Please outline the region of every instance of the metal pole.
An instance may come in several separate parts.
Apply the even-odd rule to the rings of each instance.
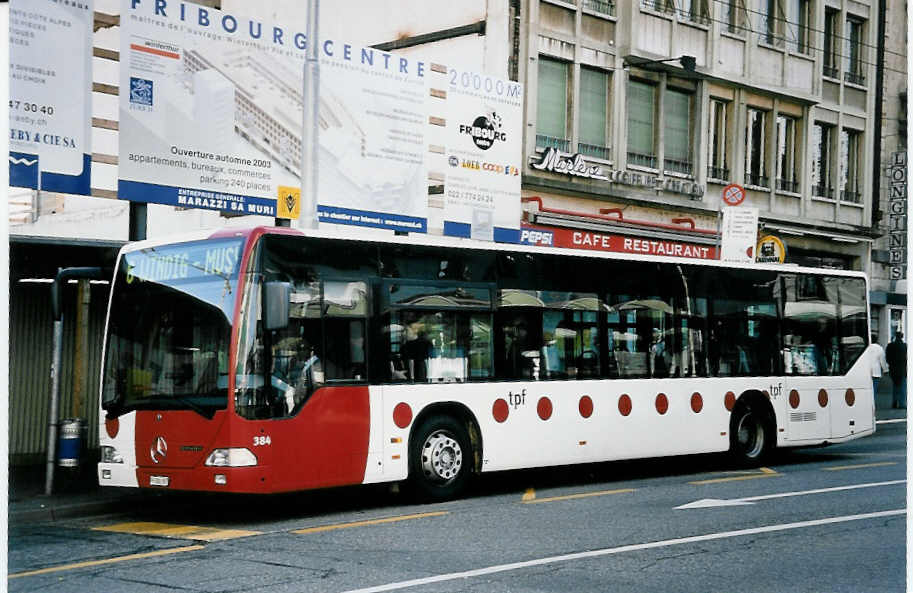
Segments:
[[[319,73],[318,43],[319,19],[319,0],[307,0],[306,57],[303,76],[303,108],[301,154],[301,211],[299,221],[299,228],[317,229],[318,224],[317,210],[318,140]]]
[[[54,319],[53,340],[53,348],[51,372],[51,397],[48,424],[48,438],[45,495],[51,495],[53,487],[59,410],[60,374],[62,351],[63,315],[61,314],[59,319]]]

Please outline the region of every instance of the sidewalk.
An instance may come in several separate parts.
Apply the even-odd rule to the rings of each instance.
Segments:
[[[123,488],[98,487],[95,460],[91,458],[77,470],[56,467],[53,494],[49,496],[44,496],[46,473],[45,465],[10,468],[9,481],[9,502],[8,515],[9,525],[104,514],[157,504],[167,504],[174,499],[167,496],[174,493]],[[886,377],[881,383],[876,399],[876,420],[906,419],[907,409],[892,409],[890,380]]]

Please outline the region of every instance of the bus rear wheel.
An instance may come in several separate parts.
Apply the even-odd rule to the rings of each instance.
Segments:
[[[413,491],[421,500],[430,501],[448,500],[458,496],[464,491],[468,484],[472,473],[472,461],[474,457],[468,432],[464,424],[449,415],[430,415],[419,425],[413,435],[410,454],[410,480]]]
[[[772,432],[767,414],[762,410],[748,402],[738,402],[732,413],[730,437],[731,446],[730,451],[735,461],[741,466],[754,467],[760,465],[768,455],[772,445]]]

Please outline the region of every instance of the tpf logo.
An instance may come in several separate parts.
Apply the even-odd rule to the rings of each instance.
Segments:
[[[470,135],[473,141],[477,147],[483,150],[488,150],[497,140],[506,141],[506,133],[501,131],[502,125],[501,117],[493,112],[491,114],[477,117],[474,121],[471,126],[463,124],[459,126],[459,133]]]

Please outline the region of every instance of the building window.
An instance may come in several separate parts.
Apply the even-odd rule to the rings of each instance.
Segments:
[[[833,126],[825,123],[815,122],[812,132],[812,146],[813,150],[812,167],[812,192],[814,196],[834,199],[834,192],[832,180],[831,147],[833,132]]]
[[[751,107],[747,109],[745,159],[745,184],[754,186],[768,188],[769,182],[765,160],[766,148],[766,112]]]
[[[729,102],[717,99],[710,99],[710,130],[708,164],[708,178],[725,181],[729,180],[729,157],[727,149],[729,110]]]
[[[627,159],[629,164],[653,168],[657,168],[657,160],[654,149],[655,129],[655,97],[654,86],[647,83],[630,80],[627,86],[627,112],[628,116],[627,129]]]
[[[797,135],[798,119],[778,114],[777,121],[777,155],[776,190],[798,193],[799,189],[797,170],[797,160],[796,156],[798,152],[797,141]]]
[[[664,113],[664,171],[673,172],[689,175],[693,175],[693,166],[691,132],[691,94],[667,88],[663,109]]]
[[[837,45],[838,11],[830,8],[825,8],[823,51],[823,76],[830,78],[838,78]]]
[[[841,152],[840,156],[841,164],[840,197],[842,201],[860,204],[863,198],[860,189],[859,161],[861,152],[861,132],[844,128],[841,132]]]
[[[568,67],[567,63],[540,56],[538,70],[537,115],[536,132],[536,146],[544,148],[552,147],[566,152],[570,151],[570,143],[567,132],[567,111]]]
[[[615,0],[583,0],[582,7],[585,9],[591,10],[600,14],[608,16],[615,16]]]
[[[579,133],[578,152],[583,154],[609,160],[611,156],[607,140],[608,75],[606,72],[582,67],[580,71],[580,92],[578,116]]]
[[[680,14],[683,19],[702,24],[709,24],[710,21],[707,0],[681,0],[681,5]]]
[[[810,0],[789,0],[790,4],[790,11],[789,20],[787,24],[787,36],[790,50],[804,54],[810,53],[809,37],[810,33],[811,11],[811,4]]]
[[[769,45],[782,46],[784,41],[783,29],[785,20],[781,4],[781,0],[758,0],[758,12],[760,19],[760,35],[763,42]]]
[[[675,12],[675,4],[674,0],[641,0],[641,6],[646,9],[671,14]]]
[[[739,35],[744,34],[747,11],[743,0],[715,0],[715,3],[721,7],[722,15],[722,21],[726,31],[731,34],[735,34]]]
[[[864,22],[853,18],[848,18],[846,22],[847,28],[845,39],[846,47],[844,52],[845,60],[844,77],[847,82],[860,85],[864,85],[866,81],[864,70],[862,57],[864,38]]]

